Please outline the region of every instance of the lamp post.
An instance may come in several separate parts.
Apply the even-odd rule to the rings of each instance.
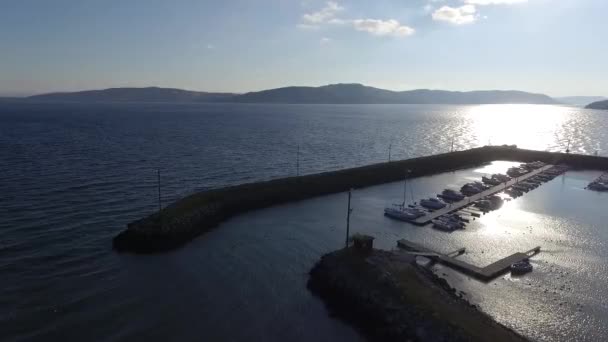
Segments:
[[[346,228],[346,233],[345,244],[345,248],[348,248],[349,236],[349,235],[350,215],[352,211],[351,204],[352,189],[349,189],[348,194],[348,204],[347,209]]]
[[[159,214],[162,209],[161,194],[160,176],[160,169],[157,169],[157,178],[158,196],[158,202]]]

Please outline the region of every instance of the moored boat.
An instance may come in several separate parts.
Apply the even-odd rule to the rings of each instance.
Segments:
[[[498,180],[504,183],[512,179],[508,176],[503,174],[493,174],[492,177],[493,178]]]
[[[447,204],[443,202],[437,198],[430,198],[428,199],[424,199],[420,201],[420,205],[426,208],[435,210],[444,208]]]
[[[507,175],[511,177],[518,177],[523,175],[529,172],[529,171],[520,167],[511,167],[513,168],[509,168],[507,172]]]
[[[593,182],[588,185],[588,187],[589,189],[597,191],[608,191],[608,184],[600,182]]]
[[[445,200],[452,201],[459,201],[464,199],[466,197],[461,193],[451,189],[445,189],[442,193],[437,196]]]
[[[461,227],[454,223],[447,220],[438,218],[439,219],[432,220],[433,226],[433,227],[443,231],[451,231],[449,232],[459,229]]]
[[[462,186],[461,189],[461,193],[467,196],[471,196],[481,192],[487,189],[482,183],[478,182],[471,182],[473,183],[468,183]]]
[[[511,273],[514,274],[518,275],[527,273],[532,271],[533,267],[528,260],[518,262],[514,263],[510,266]]]
[[[500,185],[502,182],[499,180],[495,178],[492,178],[484,176],[482,178],[482,182],[486,184],[493,185],[493,186]]]
[[[389,207],[385,208],[384,212],[386,216],[403,221],[411,221],[424,215],[425,214],[421,210],[410,208],[404,208],[400,206],[396,206],[394,207]]]

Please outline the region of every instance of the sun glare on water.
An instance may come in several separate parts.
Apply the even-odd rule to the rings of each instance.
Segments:
[[[565,144],[568,138],[559,136],[563,126],[568,120],[569,108],[550,105],[505,104],[507,105],[483,105],[471,107],[467,115],[471,121],[471,129],[478,141],[479,145],[492,145],[515,144],[522,148],[541,150],[549,149],[557,141],[561,144]]]

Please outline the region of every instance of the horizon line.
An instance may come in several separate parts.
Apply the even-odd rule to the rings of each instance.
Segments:
[[[597,97],[608,98],[606,95],[573,95],[557,96],[542,92],[514,89],[478,89],[456,90],[441,88],[415,88],[405,89],[383,88],[356,82],[341,82],[337,83],[330,83],[319,85],[289,85],[241,92],[227,91],[216,91],[193,89],[182,88],[171,86],[149,85],[151,86],[135,86],[123,85],[75,90],[62,90],[42,92],[31,92],[25,93],[21,92],[9,93],[1,93],[0,97],[19,98],[27,98],[33,96],[52,94],[71,93],[94,91],[101,91],[113,89],[144,89],[148,88],[167,89],[172,89],[185,91],[209,93],[219,93],[239,95],[250,93],[287,88],[297,87],[310,88],[318,88],[336,85],[359,85],[372,88],[396,92],[402,92],[422,90],[437,91],[459,92],[463,93],[481,91],[515,91],[548,96],[552,98],[577,97]]]

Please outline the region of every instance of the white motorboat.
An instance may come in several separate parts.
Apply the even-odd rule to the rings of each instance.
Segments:
[[[464,195],[470,196],[481,192],[487,189],[486,188],[486,187],[482,184],[478,182],[474,182],[472,183],[468,183],[462,186],[461,191]]]
[[[446,189],[437,197],[440,197],[445,200],[454,201],[459,201],[464,199],[466,197],[461,193],[451,189]]]
[[[420,201],[420,205],[426,208],[435,210],[444,208],[447,204],[443,202],[437,198],[430,198],[428,199],[424,199]]]
[[[519,167],[513,167],[508,169],[507,174],[508,175],[511,177],[518,177],[528,173],[528,170],[523,169]]]
[[[496,179],[503,183],[508,181],[512,178],[508,176],[503,174],[493,174],[492,177],[494,179]]]
[[[500,185],[502,182],[499,180],[495,178],[492,178],[484,176],[482,178],[482,182],[486,184],[493,185],[493,186]]]

